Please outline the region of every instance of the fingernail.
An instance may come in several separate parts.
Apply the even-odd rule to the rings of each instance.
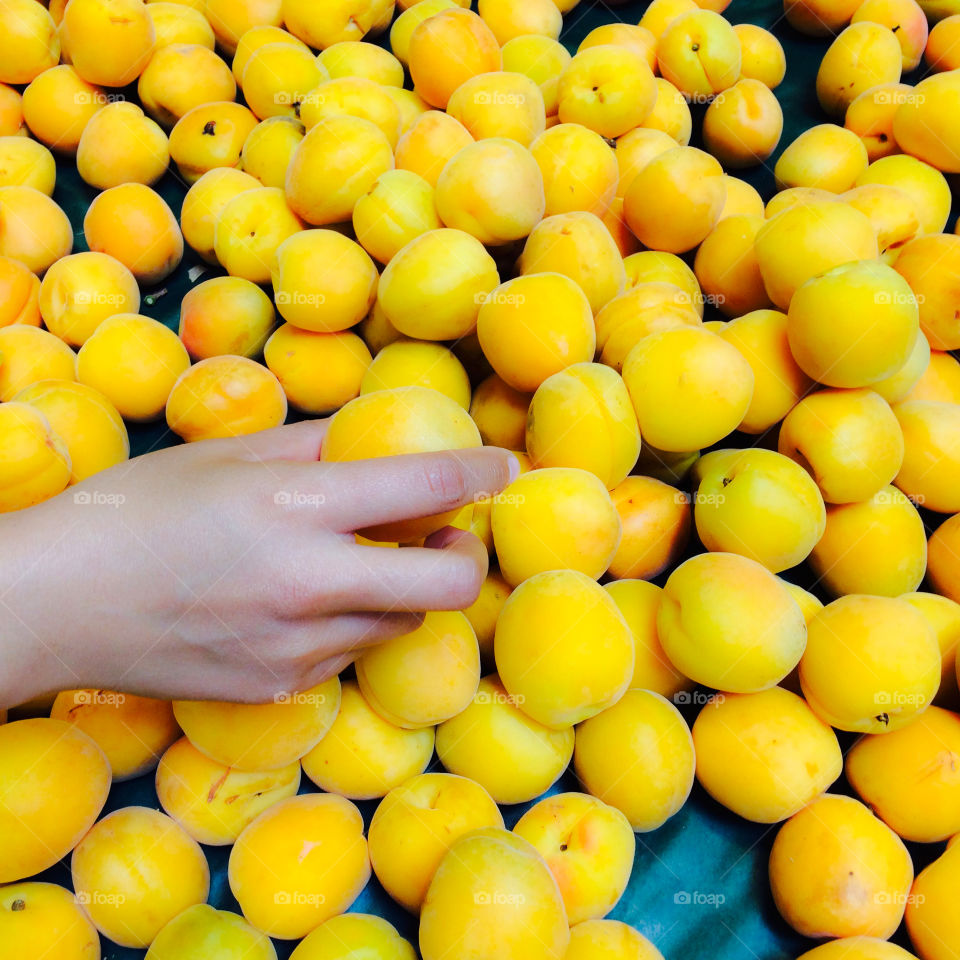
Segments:
[[[521,466],[517,457],[511,453],[508,459],[509,479],[511,483],[518,478],[521,472]]]

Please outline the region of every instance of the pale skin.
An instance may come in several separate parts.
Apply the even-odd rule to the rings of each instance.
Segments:
[[[487,552],[476,536],[448,527],[430,536],[423,547],[389,548],[357,545],[353,532],[373,524],[438,514],[500,491],[519,470],[516,458],[502,449],[484,448],[344,463],[318,463],[326,423],[314,420],[240,438],[206,441],[151,453],[98,474],[39,506],[0,516],[0,709],[61,689],[101,688],[163,698],[265,702],[280,694],[306,689],[339,672],[365,647],[416,628],[425,610],[462,609],[475,600],[487,570]]]

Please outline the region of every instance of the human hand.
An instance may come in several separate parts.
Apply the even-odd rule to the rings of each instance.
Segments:
[[[313,686],[346,667],[363,647],[416,628],[423,610],[461,609],[474,601],[487,570],[487,552],[474,535],[448,527],[430,536],[423,548],[396,549],[357,545],[352,531],[376,524],[440,513],[502,489],[519,469],[513,456],[493,447],[342,463],[317,463],[326,423],[309,421],[249,436],[178,446],[139,457],[94,476],[41,505],[0,518],[0,575],[0,707],[56,690],[94,686],[159,697],[257,702]]]

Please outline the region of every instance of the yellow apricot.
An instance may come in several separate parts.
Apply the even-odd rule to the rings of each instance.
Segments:
[[[23,118],[33,136],[52,149],[67,154],[75,153],[84,127],[93,115],[111,101],[101,88],[87,82],[70,65],[62,64],[45,70],[32,81],[23,93]]]
[[[396,150],[396,168],[412,171],[418,174],[434,187],[447,162],[463,148],[473,142],[472,136],[458,120],[438,110],[430,110],[420,116],[398,142]]]
[[[16,260],[38,275],[42,275],[53,263],[71,252],[73,241],[73,232],[66,214],[50,197],[31,186],[11,185],[0,187],[0,255]]]
[[[28,386],[15,395],[14,399],[29,404],[46,416],[55,433],[61,437],[69,454],[71,466],[71,483],[77,482],[128,459],[130,447],[127,431],[118,412],[105,396],[89,386],[67,380],[44,380]]]
[[[143,72],[153,52],[155,40],[155,30],[142,0],[80,0],[64,11],[60,34],[64,49],[77,73],[90,83],[113,87],[121,87],[131,83]]]
[[[890,941],[873,937],[854,936],[841,938],[824,943],[804,953],[796,960],[916,960],[915,956]]]
[[[635,960],[662,960],[662,954],[649,940],[628,924],[618,921],[606,919],[595,919],[581,922],[571,928],[570,946],[564,956],[566,960],[624,960],[628,958]]]
[[[215,102],[195,107],[178,120],[170,134],[169,144],[170,154],[183,178],[191,184],[207,171],[219,167],[238,167],[243,145],[248,135],[257,124],[257,118],[245,105],[229,102]]]
[[[776,193],[765,206],[765,216],[769,221],[780,213],[798,206],[808,206],[815,203],[833,202],[838,199],[836,195],[821,189],[809,187],[791,187]]]
[[[473,700],[480,677],[479,653],[474,630],[460,611],[430,612],[417,629],[369,649],[356,662],[357,676],[363,696],[373,709],[391,724],[411,730],[432,726],[461,713]]]
[[[51,266],[40,285],[39,307],[47,328],[66,343],[75,346],[81,346],[105,319],[117,313],[137,312],[140,305],[140,292],[135,277],[123,263],[105,253],[83,252],[64,257]]]
[[[296,148],[287,171],[286,188],[288,201],[293,211],[312,225],[325,225],[349,219],[357,200],[369,191],[380,175],[395,167],[390,143],[381,130],[368,120],[346,115],[336,115],[323,120],[310,129]]]
[[[920,219],[916,201],[900,188],[879,184],[865,184],[847,191],[840,196],[842,200],[865,214],[871,221],[877,233],[878,244],[882,259],[892,265],[899,253],[899,248],[915,237],[920,232]]]
[[[281,42],[308,52],[310,48],[300,39],[281,27],[268,24],[260,24],[251,27],[243,33],[237,42],[232,61],[232,71],[238,86],[242,84],[243,73],[250,58],[255,51],[264,45]]]
[[[850,104],[860,93],[880,84],[895,83],[900,81],[903,64],[903,56],[897,36],[886,26],[868,21],[861,21],[848,26],[833,42],[825,54],[819,68],[816,81],[817,96],[823,111],[834,117],[842,117]]]
[[[180,2],[165,2],[148,2],[147,12],[154,29],[155,38],[154,51],[170,44],[200,44],[213,51],[216,40],[215,35],[204,13]]]
[[[382,28],[384,19],[388,21],[393,11],[393,0],[332,0],[321,9],[310,0],[283,0],[281,7],[282,18],[290,31],[310,46],[321,49],[346,40],[361,40],[368,33]]]
[[[940,233],[944,228],[948,219],[951,200],[949,187],[945,178],[940,171],[918,159],[903,155],[882,158],[873,162],[857,181],[857,186],[872,184],[883,184],[895,187],[906,193],[915,201],[920,220],[922,231],[928,233]]]
[[[652,334],[641,340],[628,354],[623,367],[623,376],[636,412],[642,437],[660,449],[679,452],[712,445],[734,430],[748,410],[753,390],[753,372],[743,355],[732,345],[706,330],[685,326]]]
[[[904,152],[920,159],[946,173],[960,173],[960,137],[954,125],[944,121],[956,108],[960,94],[960,72],[954,70],[935,74],[919,82],[914,89],[914,95],[906,102],[900,105],[894,117],[894,133],[898,143]]]
[[[369,830],[369,850],[374,872],[391,897],[409,910],[418,912],[438,865],[452,844],[463,835],[480,828],[504,826],[500,811],[482,786],[466,778],[443,773],[429,773],[415,776],[389,791],[374,813]]]
[[[579,124],[563,123],[542,133],[529,147],[543,177],[546,200],[545,215],[579,211],[588,211],[602,217],[614,198],[619,178],[617,157],[600,135]]]
[[[311,932],[290,955],[293,960],[348,960],[365,952],[382,960],[416,960],[416,955],[410,943],[401,937],[394,927],[386,920],[376,915],[351,913],[332,917]]]
[[[652,72],[644,56],[634,49],[607,43],[581,49],[564,69],[558,83],[558,115],[561,123],[579,123],[606,138],[618,137],[644,122],[653,110],[657,97],[657,89]]]
[[[516,698],[507,692],[495,674],[481,679],[478,691],[470,705],[461,713],[437,727],[436,748],[440,761],[449,772],[470,778],[484,788],[497,803],[508,804],[530,801],[548,789],[566,769],[574,749],[574,730],[569,727],[558,730],[550,729],[532,718],[521,709]]]
[[[167,138],[162,129],[135,104],[123,101],[109,104],[93,116],[86,125],[77,148],[77,169],[84,181],[95,188],[103,190],[127,182],[136,182],[152,186],[166,171],[170,160]]]
[[[828,604],[809,621],[807,647],[800,664],[800,680],[806,700],[819,716],[839,729],[882,734],[907,726],[932,703],[940,681],[941,661],[939,646],[927,619],[912,605],[903,599],[852,593]]]
[[[185,241],[207,262],[216,263],[216,255],[214,251],[215,225],[227,203],[238,193],[261,186],[258,180],[246,172],[230,167],[216,167],[201,175],[188,190],[184,198],[181,211],[181,227]]]
[[[784,11],[788,22],[800,32],[812,36],[826,36],[840,32],[849,22],[862,0],[784,0]]]
[[[938,72],[960,69],[960,57],[958,43],[960,39],[960,13],[956,13],[937,22],[930,30],[927,44],[923,53],[926,63],[933,71]]]
[[[433,340],[458,339],[474,330],[481,305],[499,282],[496,265],[479,240],[464,231],[452,229],[440,229],[426,232],[412,240],[393,257],[383,272],[376,295],[386,317],[401,333],[414,338]]]
[[[321,82],[302,97],[298,111],[298,116],[308,130],[323,120],[333,117],[346,115],[368,120],[384,134],[393,150],[396,146],[400,135],[400,109],[378,83],[362,77],[343,77]],[[268,49],[263,48],[256,56]]]
[[[896,405],[894,412],[903,432],[905,448],[904,462],[894,482],[914,502],[930,510],[951,514],[960,512],[960,500],[955,479],[960,453],[960,405],[912,401]]]
[[[734,216],[722,218],[699,246],[695,259],[694,269],[705,298],[729,317],[740,317],[750,312],[767,308],[771,305],[760,271],[755,248],[755,237],[766,221],[761,216]]]
[[[842,203],[814,201],[794,205],[774,215],[756,236],[756,251],[765,286],[772,301],[780,310],[787,310],[797,288],[809,279],[840,265],[854,261],[875,259],[879,253],[875,230],[866,215]]]
[[[393,788],[423,772],[433,754],[434,742],[434,728],[404,729],[385,719],[368,703],[355,682],[349,681],[343,684],[340,710],[329,731],[317,745],[301,759],[304,772],[322,790],[357,800],[380,798]]]
[[[27,325],[36,327],[40,325],[39,297],[40,279],[23,264],[7,257],[0,257],[0,328],[11,325]]]
[[[24,125],[22,95],[12,87],[6,84],[0,83],[0,135],[6,136],[13,135],[26,136],[26,129]]]
[[[430,111],[429,105],[414,91],[395,86],[383,85],[382,90],[393,102],[397,109],[400,117],[400,135],[405,134],[420,116]]]
[[[588,298],[572,279],[557,273],[526,273],[497,287],[483,298],[477,318],[478,336],[485,355],[498,375],[510,386],[522,392],[533,392],[550,376],[573,364],[591,361],[594,353],[596,338]]]
[[[466,411],[454,401],[435,390],[418,386],[406,386],[362,395],[346,404],[332,419],[321,450],[321,460],[333,462],[349,461],[402,454],[467,448],[481,445],[479,433]],[[383,524],[359,531],[372,540],[409,542],[423,537],[447,524],[458,511],[454,510],[431,516],[390,524]]]
[[[895,35],[901,47],[903,72],[913,71],[919,64],[928,40],[928,25],[926,17],[920,6],[913,0],[864,0],[854,13],[851,22],[855,24],[864,21],[877,23],[890,29]]]
[[[511,39],[502,47],[503,70],[526,75],[539,86],[544,102],[546,117],[555,117],[559,108],[559,78],[572,58],[570,53],[556,40],[539,34],[526,34]]]
[[[249,925],[244,919],[231,912],[218,910],[205,904],[195,904],[182,912],[164,926],[151,943],[146,955],[149,960],[203,960],[221,952],[238,953],[249,960],[276,960],[276,951],[269,938]]]
[[[281,0],[205,0],[204,13],[216,35],[218,43],[227,54],[234,53],[241,37],[250,29],[256,26],[279,26],[282,20],[281,7]]]
[[[218,277],[202,282],[188,291],[181,302],[180,311],[179,336],[193,360],[229,354],[253,358],[260,352],[275,323],[275,314],[270,299],[259,287],[247,280],[237,277]]]
[[[657,37],[645,26],[619,22],[611,22],[596,27],[589,32],[579,45],[578,52],[588,47],[608,44],[623,46],[634,50],[643,56],[652,72],[657,69],[656,56]]]
[[[71,891],[51,883],[37,882],[26,882],[4,886],[0,895],[0,934],[6,947],[17,955],[36,957],[55,956],[60,960],[100,960],[101,952],[98,934]]]
[[[960,236],[932,234],[915,238],[903,246],[893,268],[910,284],[918,302],[921,329],[928,339],[931,347],[940,350],[960,349],[960,319],[957,315],[957,297],[960,290]]]
[[[30,0],[5,0],[0,17],[0,82],[8,84],[28,84],[44,71],[56,65],[60,59],[61,45],[56,26],[48,11],[41,5],[36,8]]]
[[[149,187],[139,183],[125,183],[110,188],[97,195],[88,208],[83,221],[84,236],[90,250],[110,255],[127,267],[140,284],[149,285],[158,283],[175,270],[183,256],[183,237],[175,217],[163,198]]]
[[[934,593],[915,592],[902,595],[902,599],[906,600],[923,614],[934,632],[940,648],[941,656],[941,682],[936,701],[942,705],[954,705],[956,701],[957,683],[956,657],[957,645],[960,640],[960,605],[948,598]]]
[[[14,324],[0,329],[0,352],[3,356],[3,361],[0,365],[0,401],[5,402],[10,400],[25,387],[42,380],[75,380],[75,355],[64,342],[46,330],[22,324]]]
[[[919,956],[927,960],[948,960],[958,934],[957,913],[951,909],[952,899],[956,887],[960,855],[954,842],[942,855],[919,874],[907,899],[906,916],[907,929]]]
[[[634,177],[624,196],[624,211],[630,228],[645,246],[661,251],[683,253],[698,245],[716,225],[725,200],[725,187],[722,166],[710,155],[691,147],[677,147],[652,158]]]
[[[214,254],[230,276],[265,285],[278,269],[280,250],[286,240],[304,232],[302,221],[291,208],[283,190],[273,187],[258,187],[242,191],[227,201],[221,210],[214,227]],[[283,303],[278,305],[284,314],[284,308],[294,309],[294,305]],[[310,310],[313,302],[309,301],[300,307]]]
[[[469,411],[477,426],[484,444],[503,447],[507,449],[518,449],[524,446],[527,414],[531,398],[529,394],[514,389],[494,373],[476,385],[470,404]]]
[[[897,836],[856,799],[827,793],[814,801],[781,826],[771,850],[769,869],[771,888],[777,908],[788,924],[805,936],[818,938],[869,935],[887,939],[899,926],[913,878],[913,867],[909,852]]]
[[[54,433],[45,415],[26,404],[17,402],[6,402],[0,408],[0,419],[4,428],[5,448],[2,470],[2,491],[0,495],[0,513],[21,509],[41,502],[62,492],[70,482],[71,470],[69,453],[62,439]]]
[[[163,126],[172,128],[180,118],[193,108],[214,101],[230,101],[236,96],[236,84],[229,67],[211,50],[201,44],[172,44],[160,48],[153,56],[141,74],[138,83],[138,95],[147,113]]]
[[[872,163],[878,159],[898,153],[899,149],[893,130],[894,117],[900,103],[912,95],[912,87],[902,83],[884,83],[867,89],[856,96],[846,109],[844,127],[859,136],[867,151],[868,159]]]
[[[902,402],[917,383],[929,364],[930,356],[930,347],[925,335],[921,332],[917,337],[914,347],[906,363],[895,373],[889,377],[872,385],[873,389],[886,399],[889,403],[894,404]]]
[[[918,381],[903,400],[920,400],[949,403],[960,403],[960,364],[951,354],[940,351],[931,351],[929,365]]]
[[[742,55],[740,41],[729,22],[715,11],[699,9],[681,15],[670,21],[659,39],[657,50],[659,68],[662,75],[688,97],[709,98],[731,87],[740,78]]]
[[[347,910],[365,886],[371,872],[361,813],[351,801],[333,794],[308,794],[284,799],[262,813],[242,832],[231,852],[228,867],[230,889],[238,901],[246,919],[259,930],[279,939],[299,939],[331,917]]]
[[[403,86],[403,66],[396,57],[386,50],[373,44],[350,40],[333,44],[325,48],[317,58],[319,64],[326,69],[331,78],[346,77],[363,77],[379,84],[399,87]]]
[[[929,561],[928,576],[931,587],[939,593],[960,603],[960,576],[958,576],[957,559],[960,554],[960,523],[955,515],[943,522],[930,537],[929,546]]]
[[[2,136],[0,140],[0,186],[16,185],[33,187],[48,196],[52,195],[56,178],[56,168],[53,156],[46,147],[34,140],[21,136]]]
[[[683,14],[694,11],[698,8],[694,0],[652,0],[641,18],[640,25],[651,31],[658,41],[669,24],[678,17]]]
[[[791,187],[809,187],[839,194],[850,189],[867,169],[869,161],[866,148],[859,136],[846,128],[827,123],[815,126],[805,131],[789,145],[778,160],[775,170],[776,181],[779,189]]]
[[[428,387],[446,395],[466,409],[470,408],[470,386],[467,374],[463,366],[453,353],[444,345],[432,342],[403,340],[390,344],[379,351],[364,373],[359,393],[368,393],[378,390],[411,385]]]
[[[515,834],[499,828],[485,828],[456,840],[440,862],[422,905],[419,940],[423,960],[441,960],[456,950],[467,956],[516,956],[537,960],[552,960],[563,956],[570,937],[563,901],[556,882],[543,859],[528,842]]]
[[[707,149],[729,169],[737,169],[761,163],[771,155],[779,142],[783,126],[783,115],[779,103],[768,87],[759,80],[742,79],[714,98],[708,107],[704,116],[703,137]]]
[[[686,96],[669,81],[661,77],[656,77],[657,98],[654,107],[639,129],[654,129],[665,133],[681,146],[688,146],[692,132],[692,117]]]
[[[690,731],[677,709],[665,698],[649,690],[629,689],[616,704],[577,726],[574,764],[578,778],[591,794],[624,813],[635,832],[648,832],[657,828],[680,810],[688,798],[694,779],[694,750]]]
[[[390,47],[396,57],[404,66],[408,66],[410,40],[415,29],[424,20],[444,10],[470,6],[462,0],[416,0],[412,3],[399,0],[397,6],[401,12],[392,25],[389,34]],[[504,69],[509,69],[505,64]]]
[[[616,140],[615,155],[618,166],[619,176],[616,193],[617,197],[623,197],[639,171],[654,157],[676,147],[677,143],[669,134],[661,130],[640,126],[630,131]]]
[[[263,366],[244,357],[225,355],[203,359],[182,373],[174,384],[167,402],[166,417],[169,428],[188,442],[217,437],[238,436],[277,426],[285,421],[287,410],[286,397],[276,377]]]
[[[733,30],[741,44],[741,79],[757,79],[771,89],[777,88],[786,76],[786,57],[782,46],[779,41],[770,31],[751,23],[734,25]]]
[[[417,24],[410,36],[408,50],[408,64],[415,91],[431,106],[444,109],[455,89],[472,76],[499,70],[502,64],[498,41],[492,30],[481,17],[471,11],[457,8],[443,10]]]
[[[520,73],[496,72],[480,74],[466,80],[451,94],[447,106],[448,114],[458,120],[476,140],[493,137],[512,139],[527,148],[545,129],[545,108],[539,86],[530,78]]]
[[[498,43],[502,46],[515,37],[532,34],[546,36],[554,40],[558,38],[563,22],[561,12],[552,0],[534,0],[519,6],[508,0],[483,0],[478,5],[478,13],[492,31]]]

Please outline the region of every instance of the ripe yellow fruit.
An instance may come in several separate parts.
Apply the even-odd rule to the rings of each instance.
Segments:
[[[162,129],[135,104],[123,101],[109,104],[95,114],[85,126],[77,148],[77,169],[84,181],[97,189],[105,189],[127,182],[137,182],[152,186],[166,171],[170,161],[168,140]]]
[[[916,503],[930,510],[951,514],[960,512],[960,498],[955,481],[960,453],[960,405],[932,403],[921,401],[899,403],[894,410],[903,432],[905,448],[904,462],[895,480],[896,485]]]
[[[921,328],[935,350],[952,350],[960,347],[960,319],[956,314],[957,297],[960,292],[960,236],[944,235],[919,236],[905,245],[896,261],[895,268],[907,281],[918,298]]]
[[[286,173],[295,151],[304,135],[304,125],[297,119],[284,116],[268,117],[256,126],[245,139],[241,153],[241,160],[244,170],[265,186],[285,188]]]
[[[404,78],[403,64],[390,52],[374,44],[351,40],[338,42],[327,47],[317,56],[317,62],[326,69],[331,78],[351,76],[369,79],[383,86],[403,87]]]
[[[869,159],[867,149],[859,136],[846,128],[827,123],[814,126],[804,131],[783,151],[775,166],[775,175],[778,188],[805,187],[839,193],[851,189],[868,168]]]
[[[26,508],[58,494],[66,488],[71,478],[71,464],[68,451],[62,439],[53,432],[45,416],[25,403],[5,402],[0,407],[0,424],[4,429],[5,446],[1,472],[0,513]]]
[[[782,826],[774,842],[769,865],[771,888],[777,907],[785,921],[804,936],[819,938],[865,935],[888,938],[900,924],[913,878],[913,867],[910,855],[900,839],[859,801],[845,796],[827,794],[814,801]]]
[[[139,0],[80,0],[67,11],[65,7],[60,32],[64,49],[78,74],[88,82],[113,87],[122,87],[133,82],[144,71],[154,50],[155,32],[144,3]]]
[[[101,955],[99,935],[71,891],[51,883],[27,882],[4,886],[0,895],[0,935],[6,948],[16,955],[42,957],[55,956],[62,960],[99,960]]]
[[[276,321],[273,303],[260,287],[241,277],[214,277],[191,288],[181,301],[180,312],[179,336],[193,359],[203,359],[225,355],[256,357],[261,351]]]
[[[900,82],[903,63],[903,57],[899,41],[893,31],[886,26],[868,21],[861,21],[846,28],[833,42],[823,57],[816,79],[817,96],[824,111],[834,117],[842,117],[850,103],[862,92],[877,85]]]
[[[770,31],[750,23],[734,25],[733,30],[741,44],[741,78],[754,79],[761,81],[772,90],[778,87],[785,77],[786,69],[786,57],[782,46],[779,41]]]
[[[4,358],[0,366],[0,402],[10,401],[21,389],[41,380],[75,380],[75,355],[65,343],[48,331],[35,326],[16,323],[0,329],[0,352]]]
[[[698,248],[694,263],[696,275],[702,289],[704,297],[728,317],[741,317],[753,311],[759,311],[771,306],[759,267],[756,251],[755,237],[766,221],[762,216],[731,215],[722,217]],[[716,329],[719,334],[724,330],[724,326]]]
[[[894,133],[898,143],[904,151],[946,173],[960,173],[960,135],[953,124],[943,121],[956,107],[960,93],[960,73],[956,70],[933,75],[918,83],[910,100],[900,105],[894,118]]]
[[[854,13],[851,22],[871,21],[887,27],[894,33],[900,45],[902,53],[902,68],[905,73],[914,70],[919,64],[928,40],[928,22],[923,10],[915,0],[865,0]]]
[[[293,960],[346,960],[369,951],[370,955],[385,960],[416,960],[416,954],[411,944],[403,938],[389,922],[379,916],[359,913],[350,913],[332,917],[311,932],[290,955]]]
[[[198,177],[186,193],[181,210],[181,226],[184,239],[208,263],[218,263],[214,250],[216,222],[228,202],[240,193],[260,186],[259,181],[248,173],[232,167],[215,167]]]
[[[578,123],[564,123],[550,128],[535,139],[529,148],[543,175],[546,203],[545,216],[575,211],[587,211],[602,217],[615,196],[619,175],[616,155],[600,135]]]
[[[571,928],[570,944],[565,955],[565,960],[620,960],[628,957],[634,960],[663,960],[661,953],[649,940],[628,924],[619,921],[606,919],[597,919],[580,922]]]
[[[955,842],[942,855],[919,874],[911,891],[912,896],[908,899],[906,915],[907,928],[919,955],[926,960],[950,960],[950,954],[960,932],[960,925],[956,911],[951,908],[960,870],[960,849]]]
[[[950,189],[945,177],[938,169],[919,159],[902,153],[873,161],[865,172],[858,178],[857,185],[880,184],[898,188],[914,200],[922,231],[926,233],[937,234],[944,230],[949,216],[951,201]]]
[[[218,910],[205,904],[195,904],[185,910],[164,926],[152,942],[145,956],[151,960],[202,960],[222,951],[236,952],[249,960],[276,960],[276,951],[270,940],[234,913]]]
[[[53,156],[46,147],[34,140],[21,136],[0,136],[0,186],[18,185],[32,187],[49,196],[53,193],[56,177],[56,168]]]
[[[714,10],[699,10],[683,14],[670,21],[659,40],[657,51],[660,73],[688,97],[704,99],[724,91],[735,84],[740,77],[742,57],[740,41],[730,23]]]
[[[50,197],[31,186],[19,185],[0,186],[0,255],[18,261],[39,276],[58,260],[70,254],[73,243],[73,230],[65,213]]]
[[[55,66],[60,59],[61,45],[56,26],[48,11],[42,5],[36,7],[28,0],[7,0],[0,14],[0,82],[8,84],[28,84],[44,71]]]
[[[364,373],[359,392],[365,394],[379,390],[414,385],[431,388],[451,398],[466,410],[470,408],[471,393],[469,379],[465,369],[455,354],[442,344],[424,341],[400,340],[382,347]]]

